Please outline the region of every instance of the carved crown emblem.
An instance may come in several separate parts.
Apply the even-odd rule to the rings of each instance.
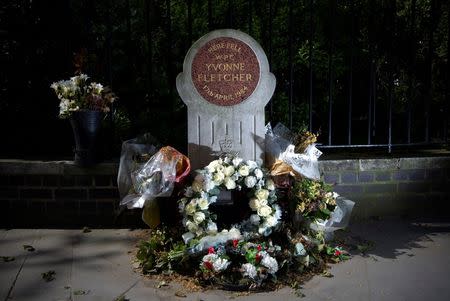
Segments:
[[[231,153],[231,152],[233,148],[233,143],[232,138],[231,140],[228,136],[224,136],[226,137],[222,140],[219,140],[219,143],[221,151],[225,153]]]

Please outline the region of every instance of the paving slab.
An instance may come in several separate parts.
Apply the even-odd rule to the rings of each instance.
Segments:
[[[46,300],[102,300],[112,301],[124,294],[128,300],[203,300],[207,301],[226,300],[266,301],[271,300],[302,300],[306,301],[337,300],[450,300],[450,287],[447,282],[450,277],[450,223],[432,221],[427,222],[400,220],[379,220],[362,222],[351,226],[346,236],[364,238],[373,242],[374,247],[365,254],[354,254],[351,260],[331,266],[330,272],[335,277],[329,278],[318,275],[303,284],[300,291],[304,296],[300,299],[291,288],[286,288],[273,292],[256,293],[245,296],[221,290],[212,290],[201,292],[187,292],[179,283],[170,283],[168,287],[157,288],[159,282],[144,277],[132,270],[133,257],[130,252],[135,248],[137,240],[135,232],[127,229],[115,229],[93,230],[89,233],[84,233],[80,230],[4,230],[0,232],[0,256],[14,256],[15,260],[11,262],[0,262],[0,300]],[[56,271],[55,280],[46,283],[40,274],[50,270]],[[22,248],[24,244],[32,245],[36,250],[29,253]],[[187,297],[179,297],[174,294],[179,291],[183,292]]]

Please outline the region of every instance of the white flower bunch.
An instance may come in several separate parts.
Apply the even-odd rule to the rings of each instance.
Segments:
[[[54,90],[60,102],[60,109],[59,116],[62,118],[69,118],[73,111],[88,110],[94,110],[98,111],[109,112],[111,103],[113,103],[117,98],[111,91],[99,83],[93,82],[88,83],[89,77],[85,74],[82,74],[72,77],[68,80],[63,80],[52,83],[50,87]]]
[[[202,261],[200,265],[200,266],[206,269],[214,272],[217,273],[221,272],[227,269],[230,264],[230,262],[225,258],[219,256],[219,255],[215,253],[211,253],[206,255],[202,258]]]

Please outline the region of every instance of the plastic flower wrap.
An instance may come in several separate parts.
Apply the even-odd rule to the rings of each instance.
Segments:
[[[159,208],[155,200],[158,197],[170,196],[174,187],[174,183],[181,181],[184,177],[188,175],[190,171],[190,163],[188,158],[170,146],[167,146],[162,148],[155,154],[144,164],[135,170],[131,172],[131,177],[132,185],[130,193],[123,198],[120,204],[126,206],[130,209],[135,208],[144,208],[143,215],[143,220],[151,227],[156,227],[159,223]]]
[[[304,133],[304,135],[295,135],[283,125],[279,123],[273,130],[269,123],[266,127],[266,151],[269,156],[268,160],[271,167],[271,176],[290,175],[296,177],[301,176],[316,180],[320,179],[320,174],[318,166],[318,158],[321,156],[322,152],[315,147],[317,136],[309,132]]]

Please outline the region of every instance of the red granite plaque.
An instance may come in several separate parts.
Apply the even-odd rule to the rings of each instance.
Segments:
[[[194,85],[200,95],[206,100],[211,103],[222,106],[230,106],[238,104],[247,99],[254,91],[258,83],[260,75],[260,67],[255,53],[248,45],[241,41],[230,37],[219,37],[211,40],[201,47],[196,54],[192,63],[191,74]]]

